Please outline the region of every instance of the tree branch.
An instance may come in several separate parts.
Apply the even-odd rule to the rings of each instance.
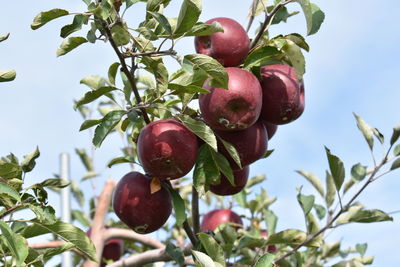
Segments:
[[[121,66],[121,68],[125,75],[126,75],[133,92],[134,93],[137,104],[143,103],[137,87],[135,79],[131,72],[129,70],[124,57],[123,55],[116,44],[112,36],[110,29],[109,29],[107,24],[105,21],[101,20],[102,25],[108,39],[119,59]],[[142,113],[144,121],[148,124],[151,122],[145,109],[139,109],[143,112]]]
[[[192,217],[194,234],[195,234],[199,233],[200,229],[199,214],[199,196],[197,191],[193,185],[192,190]]]
[[[142,253],[133,255],[115,262],[106,267],[138,267],[142,266],[146,264],[162,261],[172,261],[171,257],[167,254],[164,246],[163,248],[151,250],[146,251]],[[192,246],[189,244],[184,245],[186,246],[181,247],[184,255],[189,255],[191,252]],[[184,263],[191,264],[193,261],[186,259]]]
[[[127,229],[113,228],[109,228],[104,231],[103,239],[105,241],[116,238],[131,240],[143,244],[152,248],[165,248],[164,244],[159,241],[145,235],[139,234],[134,232],[134,231]]]
[[[98,267],[100,263],[103,250],[104,244],[105,239],[103,238],[105,229],[104,226],[104,219],[108,211],[110,204],[113,191],[116,184],[115,181],[108,180],[105,185],[101,194],[99,198],[95,213],[91,229],[91,233],[90,237],[95,246],[96,250],[96,258],[98,259],[98,263],[88,260],[84,263],[83,267]]]
[[[338,219],[340,215],[341,215],[348,210],[351,205],[356,199],[365,189],[370,183],[374,181],[375,176],[381,168],[388,160],[388,156],[386,155],[383,159],[379,165],[377,165],[366,182],[364,184],[347,203],[345,206],[342,206],[335,216],[334,216],[328,221],[326,225],[317,232],[309,236],[305,241],[298,245],[290,251],[287,253],[278,258],[275,262],[278,262],[283,259],[292,255],[299,250],[299,249],[313,240],[321,234],[325,232],[327,229],[332,228],[333,223]]]
[[[250,49],[253,49],[257,44],[261,38],[265,31],[267,31],[274,17],[279,10],[281,8],[287,4],[294,1],[295,0],[289,0],[283,1],[283,0],[275,6],[268,15],[268,13],[266,13],[265,19],[258,33],[252,42],[251,41]]]
[[[137,53],[127,52],[122,54],[123,57],[126,58],[136,57],[145,56],[155,57],[169,55],[175,55],[177,54],[176,51],[170,49],[168,50],[158,51],[142,53]]]

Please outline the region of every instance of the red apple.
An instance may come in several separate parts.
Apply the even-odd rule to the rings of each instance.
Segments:
[[[231,184],[228,179],[225,175],[221,174],[220,183],[216,185],[210,185],[210,191],[217,195],[223,196],[226,195],[232,195],[237,193],[241,191],[245,186],[247,182],[249,174],[249,166],[246,166],[242,168],[244,169],[234,170],[233,169],[234,181],[235,185]]]
[[[262,121],[263,124],[267,131],[268,140],[272,140],[271,139],[275,134],[277,130],[277,125],[269,123],[265,121]]]
[[[226,141],[232,144],[236,149],[239,155],[241,161],[241,165],[244,166],[248,165],[258,160],[264,156],[267,151],[268,143],[267,133],[265,128],[262,122],[258,121],[253,125],[245,130],[233,132],[221,131],[215,131],[217,135]],[[219,152],[225,156],[228,160],[233,170],[234,169],[239,169],[239,167],[230,155],[225,148],[222,143],[218,142],[218,148]]]
[[[263,101],[261,114],[260,118],[270,123],[279,125],[291,122],[298,118],[302,113],[304,109],[304,86],[298,81],[296,72],[294,68],[290,66],[282,64],[275,64],[261,67],[261,83],[263,95]]]
[[[104,263],[110,260],[113,260],[114,262],[119,260],[123,254],[124,250],[123,241],[122,239],[110,239],[105,242],[103,249],[102,256],[102,260],[100,266],[103,267],[107,265]],[[91,228],[88,229],[87,234],[90,238],[91,232]],[[107,226],[105,226],[105,228],[110,228]]]
[[[214,58],[226,67],[235,67],[241,64],[247,56],[250,48],[250,40],[244,28],[237,22],[229,18],[219,17],[204,22],[207,24],[211,24],[214,22],[218,22],[223,28],[225,32],[219,32],[206,36],[199,36],[195,37],[195,48],[197,53],[204,54]]]
[[[116,187],[113,198],[113,209],[120,220],[137,233],[144,234],[150,233],[159,229],[164,225],[171,213],[172,207],[170,196],[166,189],[162,187],[159,191],[152,193],[150,187],[151,180],[149,177],[138,172],[130,172],[121,178]]]
[[[226,68],[229,78],[228,86],[229,90],[210,87],[207,80],[203,87],[211,92],[207,94],[200,94],[199,99],[199,105],[204,121],[214,129],[229,131],[234,131],[246,129],[256,122],[260,114],[262,103],[262,92],[260,84],[256,77],[251,72],[237,68]]]
[[[243,224],[241,218],[236,213],[229,209],[218,209],[210,212],[204,215],[203,218],[202,222],[200,227],[202,231],[213,231],[220,225],[224,223],[233,223],[238,225],[243,226]]]
[[[182,177],[188,173],[191,170],[195,163],[198,149],[198,143],[196,135],[194,134],[183,125],[174,119],[168,119],[166,120],[160,120],[150,123],[142,129],[139,135],[137,144],[138,150],[138,157],[145,171],[149,176],[164,179],[168,178],[173,179]]]

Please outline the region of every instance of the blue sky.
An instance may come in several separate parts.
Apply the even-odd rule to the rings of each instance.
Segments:
[[[270,158],[251,165],[251,174],[266,173],[268,180],[262,185],[270,195],[278,197],[278,202],[271,207],[279,217],[278,231],[289,227],[304,228],[302,214],[296,200],[296,188],[304,184],[303,193],[316,193],[294,170],[299,169],[310,171],[324,178],[324,171],[328,167],[324,150],[324,144],[344,160],[348,175],[351,166],[356,163],[371,164],[368,148],[357,128],[352,113],[353,111],[390,138],[393,126],[400,124],[399,107],[400,91],[398,79],[400,73],[398,45],[400,41],[397,18],[400,11],[400,2],[394,0],[380,1],[339,1],[315,1],[327,15],[319,33],[306,38],[312,50],[306,55],[307,71],[305,76],[306,104],[305,113],[296,121],[280,128],[268,146],[276,150]],[[0,156],[12,152],[20,156],[30,152],[38,145],[41,151],[41,156],[33,173],[28,176],[28,182],[36,182],[58,172],[58,158],[60,152],[68,152],[74,155],[74,148],[90,148],[91,136],[86,132],[77,132],[82,121],[79,114],[72,109],[73,100],[81,97],[86,90],[85,86],[79,84],[80,79],[89,75],[106,75],[108,66],[117,60],[109,44],[85,45],[63,57],[56,58],[55,52],[62,40],[59,36],[59,28],[71,21],[70,17],[57,20],[36,31],[32,31],[29,26],[38,12],[57,7],[77,12],[85,9],[82,1],[61,0],[57,1],[37,1],[33,4],[26,4],[19,1],[6,1],[0,10],[0,35],[11,32],[10,39],[0,44],[0,69],[13,68],[17,70],[17,78],[14,82],[0,84],[0,126]],[[397,246],[400,235],[399,214],[393,214],[395,221],[375,224],[345,226],[336,230],[329,236],[330,240],[341,239],[344,246],[369,242],[368,254],[376,257],[373,266],[393,266],[400,261]],[[399,193],[400,185],[399,172],[395,172],[373,183],[360,197],[360,201],[368,208],[379,208],[388,212],[400,209]],[[230,17],[246,25],[247,8],[252,1],[204,0],[201,21],[220,16]],[[95,161],[98,171],[104,170],[103,180],[109,177],[117,179],[129,170],[128,166],[120,166],[110,169],[103,167],[110,158],[120,155],[121,139],[115,134],[96,151]],[[305,23],[302,14],[289,19],[288,23],[271,28],[271,35],[295,32],[305,34]],[[77,156],[72,156],[72,177],[77,180],[82,176],[83,170]],[[178,43],[177,49],[181,54],[194,53],[193,39]],[[133,26],[139,19],[132,9],[125,17]],[[178,13],[178,4],[167,9],[170,16]],[[52,195],[50,200],[56,207],[59,201],[57,196]],[[81,186],[90,193],[90,184],[86,181]],[[297,4],[290,4],[290,10],[301,10]]]

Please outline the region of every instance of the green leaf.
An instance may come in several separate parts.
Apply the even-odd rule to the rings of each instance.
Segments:
[[[101,123],[96,127],[94,136],[92,141],[94,146],[99,147],[100,147],[102,143],[106,137],[117,125],[120,121],[122,117],[126,114],[126,111],[122,110],[115,110],[110,112],[103,118]]]
[[[175,90],[180,93],[199,93],[208,94],[209,92],[209,91],[199,86],[195,85],[186,85],[186,86],[178,84],[173,83],[169,83],[168,86],[169,89]]]
[[[275,233],[277,224],[278,218],[273,211],[269,210],[266,210],[262,213],[264,213],[264,220],[265,220],[268,231],[268,232],[270,235]]]
[[[391,137],[390,143],[391,147],[399,138],[400,136],[400,125],[397,126],[393,128],[393,133]]]
[[[184,266],[184,261],[185,261],[183,252],[182,251],[179,247],[177,247],[173,244],[169,242],[168,242],[165,250],[167,254],[168,255],[180,265],[178,266]]]
[[[399,158],[395,160],[392,165],[390,169],[390,170],[394,170],[400,167],[400,158]]]
[[[314,204],[314,208],[319,219],[321,220],[325,217],[326,213],[326,210],[324,206],[318,204]]]
[[[311,210],[314,205],[315,197],[312,195],[307,196],[300,193],[297,196],[298,201],[303,210],[303,211],[306,216]]]
[[[184,201],[180,195],[177,191],[169,187],[168,186],[168,190],[172,199],[175,214],[176,224],[179,226],[181,226],[186,219],[187,218],[185,209],[185,205]]]
[[[394,156],[399,156],[400,154],[400,144],[396,145],[396,146],[393,151]]]
[[[327,147],[325,147],[326,152],[329,164],[330,170],[336,186],[336,189],[339,191],[344,181],[345,175],[345,170],[343,162],[337,156],[333,155]]]
[[[253,67],[257,66],[261,66],[263,62],[267,60],[267,59],[280,53],[280,52],[276,47],[268,46],[264,46],[254,50],[249,54],[245,60],[244,64],[244,68],[248,70],[249,70]]]
[[[305,65],[305,59],[301,49],[296,43],[291,40],[287,39],[283,47],[282,48],[283,51],[290,61],[291,65],[295,68],[298,80],[302,80],[302,78],[306,70]]]
[[[16,77],[16,71],[14,70],[0,70],[0,82],[6,82],[13,81]]]
[[[102,96],[113,91],[118,90],[118,88],[110,86],[106,87],[102,87],[98,89],[93,91],[89,91],[86,93],[85,93],[84,97],[77,101],[74,108],[76,109],[82,105],[90,103]]]
[[[48,224],[52,224],[56,223],[57,219],[54,209],[50,206],[45,206],[29,204],[28,206],[30,210],[32,210],[35,214],[38,221],[42,223]]]
[[[8,33],[4,36],[0,36],[0,42],[4,41],[8,39],[10,35],[10,33]]]
[[[223,27],[217,22],[213,22],[212,24],[208,24],[201,22],[197,22],[189,31],[185,33],[185,36],[203,36],[210,35],[217,32],[223,32]]]
[[[56,53],[57,57],[64,55],[68,53],[77,47],[84,43],[89,42],[83,37],[79,37],[70,37],[62,42],[59,49],[58,49]]]
[[[267,253],[266,253],[259,258],[254,266],[255,267],[274,267],[275,265],[273,261],[275,257],[273,254]]]
[[[101,119],[99,120],[85,120],[81,125],[79,131],[82,131],[90,128],[101,123],[102,120]]]
[[[85,149],[75,149],[76,154],[78,155],[81,161],[85,167],[87,171],[94,171],[94,166],[92,158],[90,158],[88,154],[87,154]]]
[[[316,4],[312,3],[311,2],[312,18],[312,26],[310,30],[309,28],[308,35],[311,35],[317,33],[325,19],[325,15]]]
[[[6,196],[10,197],[19,202],[21,202],[20,194],[15,189],[4,183],[0,182],[0,200],[2,195],[8,195]]]
[[[63,242],[59,247],[53,248],[49,248],[44,251],[43,257],[45,260],[48,259],[53,258],[53,257],[62,253],[66,251],[71,250],[75,248],[75,246],[73,243],[67,242]]]
[[[79,204],[82,208],[84,204],[84,196],[82,190],[80,189],[78,184],[74,181],[72,181],[71,184],[71,191],[72,195]]]
[[[116,45],[119,46],[127,45],[129,43],[131,36],[125,23],[117,23],[112,26],[110,30],[111,32],[112,37]]]
[[[202,1],[200,0],[184,0],[182,4],[178,18],[177,25],[174,32],[176,34],[183,33],[189,31],[195,24],[198,20],[202,10]]]
[[[373,133],[374,135],[383,146],[384,143],[384,135],[376,128],[372,128]]]
[[[373,131],[372,127],[367,124],[362,118],[357,115],[358,114],[353,113],[357,121],[357,125],[359,129],[362,133],[364,137],[367,142],[370,149],[371,151],[373,148],[374,141],[373,136]]]
[[[298,2],[300,4],[306,19],[307,28],[307,32],[309,36],[310,35],[313,29],[313,14],[311,5],[310,0],[296,0],[296,2]]]
[[[0,229],[4,238],[5,243],[6,247],[8,247],[13,257],[13,265],[18,266],[22,266],[22,264],[25,260],[27,257],[29,252],[27,242],[23,237],[19,234],[14,233],[10,227],[4,222],[0,220]]]
[[[41,186],[43,187],[47,187],[52,189],[59,188],[63,188],[70,185],[70,182],[62,179],[56,178],[49,178],[51,179],[47,179],[40,183]]]
[[[51,10],[39,13],[34,19],[32,24],[31,25],[31,29],[34,30],[35,30],[41,27],[50,21],[62,16],[68,15],[70,13],[66,10],[60,9],[53,9]]]
[[[249,179],[246,185],[247,188],[251,188],[251,187],[260,183],[261,183],[266,180],[266,175],[264,174],[261,174],[257,175]]]
[[[0,161],[0,177],[4,178],[5,179],[19,178],[20,180],[22,177],[22,169],[18,164],[9,162],[5,162],[1,160]]]
[[[76,220],[80,223],[85,227],[90,227],[91,223],[89,219],[85,213],[79,210],[71,210],[72,220]]]
[[[343,189],[343,194],[346,194],[351,187],[353,187],[353,186],[356,182],[356,180],[354,179],[350,179],[344,184]]]
[[[327,191],[325,196],[325,200],[327,204],[328,207],[331,207],[334,202],[336,193],[336,188],[333,177],[332,176],[327,170],[326,172],[326,187]]]
[[[206,254],[199,251],[193,250],[192,249],[192,253],[195,259],[196,263],[198,263],[200,267],[215,267],[214,261]]]
[[[210,150],[208,145],[204,144],[199,148],[197,158],[193,173],[193,182],[196,189],[200,194],[204,194],[204,186],[206,183],[211,184],[219,183],[220,179],[220,171],[218,167],[214,161]]]
[[[307,239],[307,234],[304,232],[300,230],[294,229],[289,229],[282,231],[275,234],[271,234],[267,242],[267,244],[283,244],[293,246],[299,245]],[[316,242],[316,240],[313,240],[308,243],[304,246],[311,247],[318,247],[320,246],[319,242]]]
[[[233,196],[234,199],[237,203],[239,205],[242,207],[247,208],[247,196],[245,190],[241,190],[240,192],[234,195]]]
[[[167,18],[162,14],[157,12],[147,11],[147,13],[151,15],[154,19],[156,19],[159,24],[167,33],[169,35],[173,34],[172,33],[172,29],[170,24]]]
[[[189,54],[184,57],[184,59],[187,62],[192,64],[195,72],[197,68],[203,70],[211,79],[211,86],[215,87],[220,88],[228,89],[228,77],[227,73],[225,69],[219,62],[212,58],[206,55],[200,54]]]
[[[239,167],[241,170],[242,166],[240,161],[240,157],[238,152],[234,146],[230,143],[226,141],[221,138],[218,139],[222,142],[222,143],[226,150],[235,162]]]
[[[63,38],[65,38],[69,35],[81,29],[83,24],[84,20],[88,18],[88,16],[85,16],[81,14],[79,14],[74,16],[72,24],[70,24],[66,25],[61,28],[60,36]]]
[[[391,221],[393,221],[393,218],[391,217],[386,213],[380,210],[374,209],[372,210],[360,210],[349,219],[350,222],[369,223],[372,222]]]
[[[217,262],[221,264],[225,264],[225,261],[224,252],[222,248],[213,237],[205,233],[200,233],[197,235],[208,256],[209,256],[213,259],[212,260]]]
[[[367,166],[364,166],[359,163],[356,164],[351,167],[351,172],[352,178],[356,180],[357,181],[361,181],[366,177],[367,171]]]
[[[135,159],[131,156],[120,156],[122,157],[117,157],[108,162],[107,167],[111,168],[114,165],[122,163],[135,163]]]
[[[310,182],[319,193],[323,198],[325,194],[323,186],[320,179],[315,175],[312,173],[300,170],[296,170],[296,172],[303,176],[305,178]]]
[[[120,65],[120,63],[118,62],[116,62],[111,65],[110,66],[108,72],[108,78],[110,83],[115,86],[115,80],[118,69]]]
[[[53,224],[44,224],[38,221],[30,221],[34,224],[25,228],[21,233],[25,238],[32,237],[48,233],[51,233],[61,238],[67,242],[73,243],[77,249],[92,261],[96,261],[96,255],[95,248],[92,242],[85,232],[71,224],[59,221]]]
[[[336,225],[339,225],[349,223],[351,218],[356,214],[363,209],[363,206],[358,203],[356,203],[356,204],[352,206],[344,213],[340,215],[336,221]]]
[[[21,167],[24,172],[28,172],[32,171],[36,164],[36,161],[35,161],[40,155],[40,153],[38,147],[36,147],[36,148],[33,152],[29,154],[24,156],[24,159],[21,164]]]
[[[108,83],[107,80],[100,76],[88,76],[80,80],[81,85],[82,84],[84,84],[93,90],[97,90],[103,87],[107,87]]]
[[[233,185],[235,185],[234,180],[233,172],[228,160],[222,154],[211,149],[209,149],[213,160],[217,166],[220,172],[221,172],[225,175],[229,182]]]
[[[212,129],[202,121],[198,121],[193,119],[189,116],[185,115],[177,115],[178,119],[190,130],[207,144],[215,151],[217,151],[218,150],[216,137]]]
[[[366,243],[362,244],[356,244],[356,249],[358,253],[362,256],[364,256],[368,246],[368,244]]]

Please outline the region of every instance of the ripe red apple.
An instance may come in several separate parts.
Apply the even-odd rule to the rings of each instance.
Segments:
[[[264,156],[267,151],[268,143],[267,133],[265,128],[262,122],[258,121],[253,125],[245,130],[232,132],[222,131],[215,131],[217,135],[226,141],[232,144],[236,149],[239,155],[241,161],[241,165],[244,166],[248,165],[258,160]],[[218,148],[219,152],[225,156],[228,160],[233,170],[239,169],[239,167],[230,155],[225,148],[222,143],[218,142]]]
[[[211,24],[214,22],[218,22],[223,28],[225,32],[219,32],[206,36],[199,36],[195,37],[195,48],[197,53],[204,54],[214,58],[226,67],[235,67],[241,64],[247,56],[250,48],[250,40],[244,28],[237,22],[229,18],[219,17],[204,22],[207,24]]]
[[[233,170],[234,180],[235,185],[232,185],[229,181],[227,177],[221,173],[220,184],[214,185],[210,185],[210,191],[217,195],[223,196],[226,195],[232,195],[237,193],[241,191],[245,186],[247,182],[249,174],[249,166],[246,166],[242,168],[244,169]]]
[[[220,224],[227,223],[233,223],[238,225],[243,226],[243,223],[240,217],[236,213],[229,209],[219,209],[211,211],[203,216],[203,219],[200,227],[202,231],[214,231]]]
[[[275,64],[261,67],[261,84],[263,95],[263,102],[260,118],[270,123],[279,125],[291,122],[298,118],[302,113],[304,109],[304,84],[298,81],[296,71],[293,67],[282,64]]]
[[[113,208],[116,214],[120,219],[124,223],[133,230],[138,233],[145,234],[150,233],[159,229],[164,225],[171,213],[172,207],[170,196],[166,189],[162,187],[160,190],[152,194],[150,187],[151,180],[149,177],[138,172],[130,172],[121,178],[116,187],[113,197]]]
[[[160,120],[150,123],[142,129],[139,135],[137,144],[138,150],[138,157],[145,171],[149,176],[164,179],[168,178],[173,179],[182,177],[188,173],[191,170],[195,163],[198,149],[198,143],[196,135],[179,122],[173,119],[169,119],[165,120]]]
[[[107,241],[106,241],[103,248],[102,256],[102,260],[100,266],[101,267],[102,267],[106,266],[105,262],[111,260],[115,261],[114,262],[119,260],[123,254],[124,250],[123,241],[122,239],[111,239]],[[90,238],[91,232],[91,228],[88,229],[87,234]],[[110,228],[107,226],[105,226],[105,228]]]
[[[200,94],[199,99],[199,104],[202,115],[206,123],[214,129],[229,131],[234,131],[246,129],[256,122],[260,114],[262,103],[262,92],[260,84],[256,77],[251,72],[237,68],[226,68],[229,78],[228,86],[229,90],[210,87],[207,80],[203,87],[211,92],[207,94]]]
[[[265,121],[262,121],[263,124],[267,131],[268,140],[272,140],[271,139],[275,134],[277,130],[277,125],[269,123]]]

